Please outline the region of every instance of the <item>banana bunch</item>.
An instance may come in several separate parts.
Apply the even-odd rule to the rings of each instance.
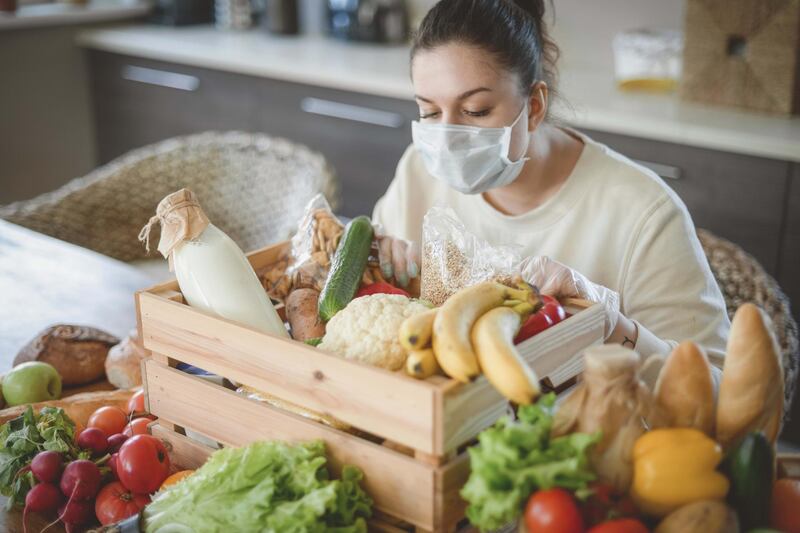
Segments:
[[[406,319],[399,330],[400,342],[409,353],[406,363],[406,372],[413,377],[424,379],[443,370],[449,377],[465,383],[472,381],[482,372],[493,386],[508,399],[518,404],[530,404],[539,394],[538,379],[533,371],[521,358],[514,345],[513,340],[520,327],[528,317],[542,306],[538,291],[535,287],[524,282],[513,288],[497,282],[485,282],[461,290],[449,298],[442,306]]]

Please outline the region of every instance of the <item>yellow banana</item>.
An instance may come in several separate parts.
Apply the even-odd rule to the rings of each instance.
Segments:
[[[515,289],[496,282],[484,282],[461,290],[449,298],[442,306],[434,318],[433,341],[433,348],[439,364],[447,375],[461,382],[468,382],[476,377],[480,372],[479,364],[473,348],[470,333],[477,319],[491,309],[502,306],[510,299],[516,306],[524,302],[530,304],[531,312],[541,305],[537,291],[531,285]]]
[[[425,379],[437,373],[440,369],[433,350],[429,348],[424,350],[411,351],[407,358],[405,368],[407,374],[418,379]]]
[[[430,343],[432,335],[434,319],[438,311],[438,308],[419,313],[414,315],[404,320],[399,329],[399,339],[402,346],[409,351],[424,349]]]
[[[525,316],[508,307],[501,307],[491,310],[479,318],[472,329],[471,338],[479,364],[488,381],[504,396],[513,402],[522,405],[532,403],[540,393],[538,378],[530,367],[521,357],[513,344],[513,340]]]

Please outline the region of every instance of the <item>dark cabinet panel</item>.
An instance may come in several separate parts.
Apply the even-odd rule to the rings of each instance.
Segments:
[[[590,136],[629,157],[651,166],[679,195],[687,206],[697,227],[705,228],[736,243],[756,257],[769,273],[776,275],[778,265],[785,194],[790,165],[786,162],[636,138],[602,132],[588,131]]]
[[[786,206],[786,223],[779,266],[778,279],[783,289],[790,298],[793,314],[796,320],[800,323],[800,164],[794,164],[792,168],[792,174]]]
[[[99,160],[104,163],[134,148],[172,137],[210,130],[238,130],[263,132],[297,141],[323,153],[331,162],[341,182],[343,204],[340,210],[343,215],[371,214],[372,207],[389,185],[399,158],[411,140],[410,123],[417,115],[416,105],[411,102],[271,80],[101,52],[91,51],[90,56]]]

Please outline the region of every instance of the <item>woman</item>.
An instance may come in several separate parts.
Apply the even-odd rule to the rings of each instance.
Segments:
[[[713,364],[721,368],[729,325],[723,298],[713,277],[684,204],[655,174],[582,134],[548,121],[548,100],[553,88],[557,50],[546,34],[543,0],[440,0],[424,18],[412,44],[411,74],[421,118],[413,124],[413,142],[399,162],[393,183],[375,208],[374,218],[393,239],[383,239],[382,262],[386,275],[395,274],[402,284],[418,274],[418,246],[403,246],[401,239],[420,242],[423,218],[430,206],[443,204],[453,209],[470,231],[493,244],[519,244],[527,257],[524,275],[548,294],[585,297],[605,303],[607,341],[635,348],[643,357],[667,353],[680,341],[691,339],[705,347]]]

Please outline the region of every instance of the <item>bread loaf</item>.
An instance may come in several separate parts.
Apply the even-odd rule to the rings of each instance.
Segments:
[[[655,388],[655,410],[663,418],[661,422],[653,425],[657,427],[689,427],[698,429],[710,436],[714,436],[715,411],[714,407],[714,389],[710,365],[704,350],[691,341],[685,341],[676,347],[666,360],[657,380]]]
[[[104,374],[104,365],[109,349],[120,341],[119,339],[101,330],[91,327],[61,324],[50,327],[39,334],[24,347],[20,351],[14,359],[14,366],[31,361],[40,361],[50,364],[58,371],[64,386],[68,387],[84,385],[101,379]]]
[[[108,381],[117,388],[124,389],[140,386],[142,382],[141,371],[141,361],[147,357],[148,353],[140,342],[137,330],[132,330],[128,336],[122,342],[111,348],[105,363],[105,371]]]
[[[49,401],[31,404],[36,413],[44,407],[53,407],[62,408],[74,423],[81,428],[85,427],[90,416],[99,408],[105,406],[115,406],[127,411],[127,403],[136,390],[117,390],[113,391],[103,391],[82,393],[54,401]],[[0,410],[0,425],[23,414],[28,405],[22,405]]]
[[[762,430],[769,440],[774,443],[781,429],[784,395],[784,381],[778,344],[771,329],[771,323],[767,315],[755,305],[748,303],[739,307],[732,322],[720,387],[716,421],[717,439],[725,448],[734,443],[748,432]]]

